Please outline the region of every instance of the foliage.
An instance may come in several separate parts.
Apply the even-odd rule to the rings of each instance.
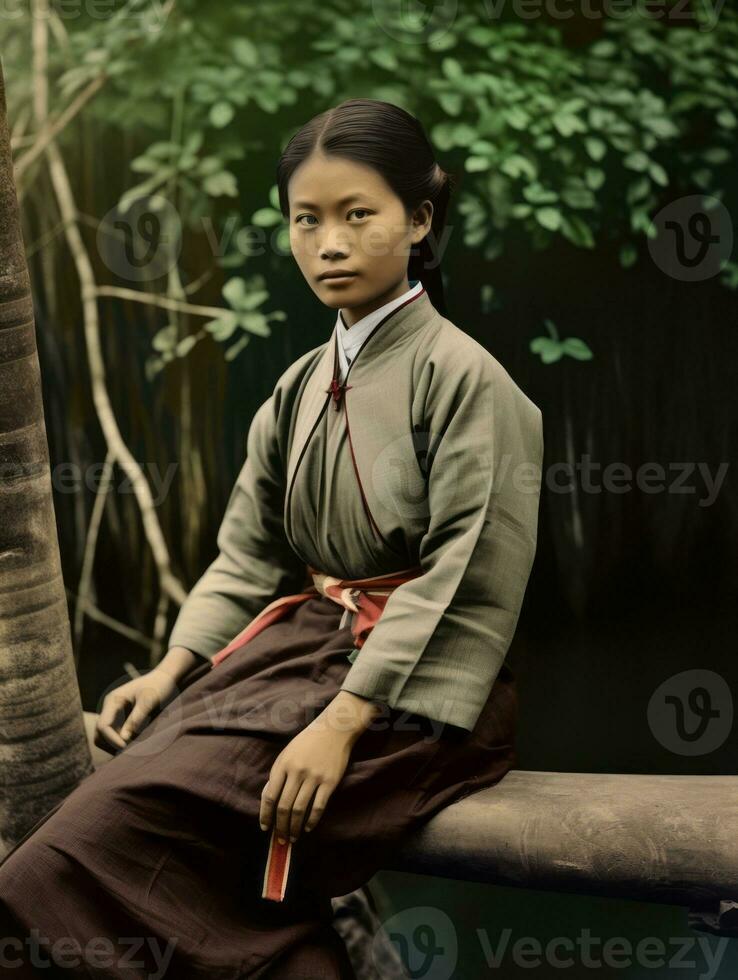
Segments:
[[[532,352],[538,354],[543,364],[554,363],[566,355],[579,360],[591,360],[593,356],[592,352],[588,345],[580,338],[570,337],[561,340],[555,325],[550,319],[545,319],[544,322],[550,337],[536,337],[530,341],[529,347]]]
[[[726,6],[713,25],[698,18],[688,28],[668,29],[638,1],[629,16],[604,20],[601,39],[572,50],[556,26],[536,20],[492,19],[484,3],[462,7],[451,25],[443,25],[423,43],[408,43],[393,6],[380,0],[358,7],[346,0],[297,5],[278,0],[203,9],[192,0],[180,0],[165,16],[159,3],[129,0],[106,19],[80,17],[66,25],[70,42],[51,51],[54,116],[100,74],[106,82],[82,112],[110,130],[119,130],[140,146],[129,162],[130,179],[119,200],[121,210],[142,196],[167,190],[188,228],[200,232],[207,216],[221,229],[250,213],[252,227],[277,233],[263,261],[240,248],[237,234],[217,261],[224,269],[257,263],[266,280],[238,278],[223,295],[231,308],[205,326],[217,341],[228,341],[237,329],[266,336],[268,318],[245,303],[267,300],[269,274],[289,244],[275,195],[273,168],[282,145],[300,124],[329,105],[363,94],[401,104],[424,121],[445,168],[464,177],[454,203],[465,245],[491,261],[501,254],[510,235],[524,233],[533,249],[549,248],[562,238],[585,250],[614,243],[625,267],[636,262],[640,239],[656,234],[651,219],[666,196],[702,192],[722,200],[734,192],[732,171],[738,128],[738,14]],[[32,79],[22,44],[7,46],[6,71],[14,111],[22,114],[31,104]],[[192,347],[167,328],[159,333],[154,347],[168,357],[180,356]],[[738,283],[735,265],[726,265],[723,282],[734,288]],[[58,139],[71,147],[75,138],[70,126]],[[260,300],[246,300],[250,288]]]

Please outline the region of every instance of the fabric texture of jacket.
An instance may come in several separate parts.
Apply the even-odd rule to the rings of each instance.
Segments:
[[[217,537],[219,553],[191,590],[176,619],[168,642],[211,658],[275,598],[303,590],[308,564],[338,578],[367,577],[419,565],[424,573],[393,590],[381,617],[355,658],[342,687],[361,696],[472,731],[513,638],[535,554],[543,455],[542,414],[492,354],[437,311],[423,290],[382,319],[357,351],[342,385],[338,384],[338,356],[335,337],[302,355],[279,377],[272,394],[258,409],[249,428],[245,460],[233,488]]]

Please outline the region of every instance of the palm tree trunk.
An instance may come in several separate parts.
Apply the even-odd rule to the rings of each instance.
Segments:
[[[66,596],[61,569],[29,278],[20,228],[7,121],[4,79],[0,64],[0,772],[0,858],[92,769],[73,657]]]

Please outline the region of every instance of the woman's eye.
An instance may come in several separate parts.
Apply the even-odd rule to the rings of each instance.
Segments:
[[[314,227],[317,222],[317,220],[314,215],[306,214],[301,214],[295,219],[295,223],[310,227]],[[372,214],[368,209],[358,208],[350,210],[349,215],[358,214],[359,218],[360,219],[367,215]],[[309,221],[305,222],[301,219],[312,219],[313,224]]]

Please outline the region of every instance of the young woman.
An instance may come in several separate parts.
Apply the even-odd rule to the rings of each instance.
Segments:
[[[492,355],[446,318],[437,247],[442,240],[450,186],[417,119],[393,104],[357,98],[312,118],[288,143],[277,166],[279,193],[297,265],[320,302],[337,313],[331,337],[287,368],[251,423],[245,457],[218,534],[219,554],[191,591],[174,625],[167,654],[155,669],[110,693],[101,712],[97,739],[122,750],[81,784],[30,831],[0,866],[0,926],[19,941],[38,929],[48,950],[70,938],[55,962],[70,963],[70,942],[82,957],[64,975],[87,976],[85,964],[106,961],[105,976],[169,975],[173,977],[351,977],[345,950],[330,925],[330,899],[359,887],[386,863],[405,835],[451,802],[498,781],[515,764],[515,682],[506,661],[535,553],[543,445],[541,414]]]

